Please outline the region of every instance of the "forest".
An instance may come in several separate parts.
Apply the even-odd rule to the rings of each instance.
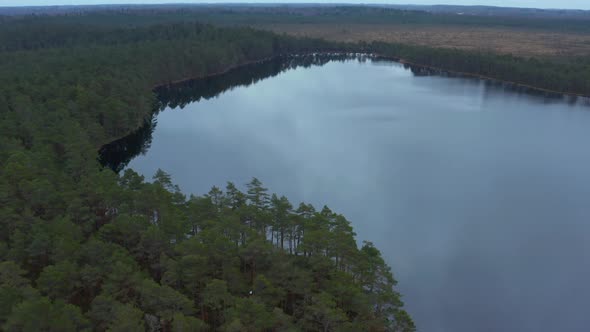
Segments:
[[[4,49],[0,53],[0,228],[0,328],[5,331],[314,331],[414,331],[414,323],[404,309],[391,271],[376,248],[368,241],[359,247],[349,221],[326,207],[319,209],[305,203],[291,204],[286,197],[270,194],[256,178],[244,187],[230,183],[200,196],[185,196],[163,170],[148,180],[129,169],[120,175],[100,165],[97,152],[103,145],[130,133],[151,117],[159,105],[153,88],[186,78],[216,74],[236,66],[284,54],[339,50],[350,46],[310,39],[298,39],[245,28],[218,28],[193,22],[121,27],[116,24],[70,26],[53,17],[49,23],[42,18],[13,31],[15,22],[2,23]]]
[[[200,16],[186,12],[142,13],[106,11],[63,16],[31,16],[0,19],[0,271],[0,329],[7,331],[414,331],[415,327],[395,287],[396,281],[377,248],[367,241],[359,247],[349,220],[328,208],[288,202],[288,198],[272,194],[254,177],[245,187],[230,183],[200,196],[185,196],[166,172],[160,170],[149,180],[129,169],[119,174],[100,164],[97,153],[104,145],[121,138],[142,127],[162,106],[154,90],[172,86],[173,82],[217,74],[240,65],[291,54],[346,52],[373,53],[429,66],[487,76],[552,90],[590,95],[590,61],[560,62],[376,42],[344,43],[279,35],[246,27],[219,27],[198,22]]]

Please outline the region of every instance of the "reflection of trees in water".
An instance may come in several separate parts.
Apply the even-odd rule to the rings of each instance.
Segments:
[[[114,141],[102,147],[99,152],[99,160],[104,167],[108,167],[118,172],[124,169],[132,159],[147,152],[152,142],[152,135],[156,126],[156,115],[161,111],[167,108],[183,108],[187,105],[204,99],[208,99],[239,86],[248,86],[267,78],[273,77],[288,70],[301,67],[306,68],[314,66],[321,66],[331,61],[343,61],[355,59],[359,61],[366,61],[368,56],[364,55],[342,54],[313,54],[307,55],[280,57],[254,64],[238,67],[220,75],[187,81],[182,83],[157,88],[154,92],[158,95],[159,104],[150,118],[144,122],[144,125],[126,137]]]
[[[132,159],[141,154],[145,154],[151,145],[153,133],[157,123],[154,113],[150,118],[151,119],[146,120],[142,126],[132,133],[125,137],[112,142],[102,147],[99,152],[99,160],[102,166],[110,168],[118,173],[126,167]]]
[[[428,77],[435,76],[439,77],[460,78],[470,80],[479,84],[483,84],[484,92],[484,97],[493,96],[506,93],[527,96],[542,97],[537,99],[545,104],[549,104],[559,102],[566,102],[572,105],[579,103],[588,104],[590,99],[573,95],[566,95],[559,93],[547,91],[536,88],[498,80],[482,78],[460,73],[451,72],[440,69],[428,67],[424,67],[410,64],[404,64],[404,68],[411,71],[415,77]]]
[[[367,55],[335,54],[313,54],[308,55],[279,57],[256,64],[243,66],[235,68],[224,74],[188,81],[183,83],[160,87],[156,91],[160,103],[160,110],[167,108],[183,108],[187,105],[205,99],[209,99],[234,88],[240,86],[248,86],[256,83],[264,79],[274,77],[288,70],[301,67],[306,68],[314,66],[321,66],[331,61],[344,61],[354,59],[361,61],[365,61]]]
[[[187,105],[205,99],[209,99],[217,96],[236,87],[252,85],[264,79],[274,77],[286,71],[297,68],[308,68],[314,66],[322,66],[331,61],[341,61],[356,60],[360,62],[371,61],[375,63],[392,63],[393,60],[364,54],[319,54],[279,57],[255,64],[238,67],[223,74],[161,87],[154,92],[158,95],[159,105],[150,118],[142,127],[125,137],[103,146],[100,151],[100,160],[103,166],[108,167],[118,172],[125,168],[132,159],[141,154],[145,154],[151,145],[152,135],[156,126],[156,115],[161,111],[167,108],[183,108]],[[483,98],[504,93],[514,93],[540,96],[543,103],[567,102],[571,104],[583,103],[590,106],[590,98],[580,98],[553,93],[518,85],[495,80],[485,80],[438,69],[404,64],[404,68],[411,71],[415,77],[431,76],[465,78],[483,85],[484,91]]]

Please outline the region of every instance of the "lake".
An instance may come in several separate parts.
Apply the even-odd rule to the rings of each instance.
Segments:
[[[220,77],[191,82],[161,91],[164,110],[156,115],[158,125],[150,124],[127,139],[119,169],[135,154],[128,166],[150,178],[159,167],[170,173],[185,193],[205,194],[214,185],[224,187],[227,180],[242,185],[257,176],[271,192],[286,195],[295,206],[302,200],[321,208],[324,204],[351,220],[359,241],[370,240],[380,249],[394,273],[405,302],[420,331],[432,332],[515,331],[587,331],[590,324],[590,147],[590,104],[587,99],[530,93],[509,85],[406,67],[396,62],[371,60],[275,60],[237,70]]]

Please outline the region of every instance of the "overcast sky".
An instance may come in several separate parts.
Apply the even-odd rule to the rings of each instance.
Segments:
[[[137,4],[176,3],[215,3],[232,2],[236,3],[241,2],[279,2],[288,3],[303,2],[308,3],[312,2],[333,3],[356,3],[363,2],[367,3],[416,4],[439,4],[472,5],[490,5],[512,7],[558,8],[585,9],[590,9],[590,0],[371,0],[367,1],[349,0],[286,0],[265,1],[245,0],[210,0],[206,1],[184,0],[0,0],[0,6],[16,6],[39,5],[65,5],[88,4]]]

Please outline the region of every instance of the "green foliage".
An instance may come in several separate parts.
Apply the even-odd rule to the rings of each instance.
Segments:
[[[164,320],[172,321],[174,314],[179,313],[186,315],[194,313],[193,303],[187,298],[169,286],[163,286],[150,279],[144,279],[138,287],[139,299],[139,305],[143,310],[143,311],[157,316]]]
[[[188,316],[185,316],[179,313],[177,313],[173,316],[172,329],[173,332],[196,332],[207,331],[208,327],[204,322],[196,318]]]
[[[311,296],[311,304],[307,307],[303,319],[304,323],[308,330],[327,331],[337,330],[343,323],[347,321],[347,318],[344,312],[336,306],[336,302],[330,294],[324,292]]]
[[[80,287],[77,266],[71,262],[66,260],[67,261],[62,261],[54,265],[47,266],[43,271],[37,281],[37,286],[42,293],[52,299],[60,299],[66,301],[70,299],[73,296],[76,289]]]
[[[84,318],[79,308],[73,305],[65,303],[61,301],[53,302],[44,297],[40,297],[32,299],[25,300],[14,307],[10,316],[4,325],[2,330],[9,331],[22,331],[26,332],[45,331],[89,331],[90,325],[87,319]]]
[[[0,324],[4,324],[15,306],[25,300],[38,297],[38,292],[30,286],[30,282],[26,277],[26,271],[22,269],[15,263],[11,261],[6,261],[1,263],[0,264]]]
[[[93,300],[91,309],[87,314],[95,328],[99,330],[140,332],[145,330],[143,317],[144,313],[142,311],[130,304],[124,304],[117,301],[104,295],[100,295]]]
[[[238,299],[233,307],[229,309],[226,315],[229,323],[225,328],[221,328],[227,331],[245,331],[250,332],[270,330],[276,325],[274,314],[273,312],[268,310],[264,305],[251,298],[244,299]]]

